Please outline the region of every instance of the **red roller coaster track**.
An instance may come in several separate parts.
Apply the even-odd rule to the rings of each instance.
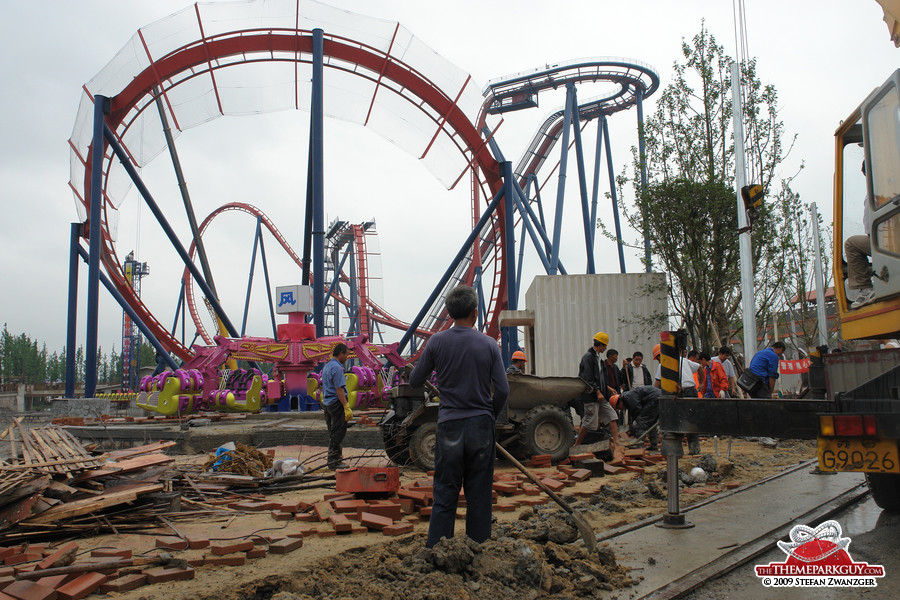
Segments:
[[[311,30],[299,29],[249,29],[202,37],[159,58],[148,57],[150,64],[139,73],[119,92],[112,96],[107,124],[122,139],[139,114],[153,103],[154,88],[160,89],[164,99],[169,90],[195,77],[237,64],[259,62],[263,60],[286,61],[285,56],[292,54],[292,62],[307,63],[311,62],[312,42]],[[469,168],[479,174],[478,178],[492,195],[500,189],[501,183],[497,164],[472,122],[456,104],[457,93],[448,94],[421,73],[389,53],[344,37],[330,35],[326,30],[324,48],[326,66],[369,79],[374,83],[373,102],[378,89],[397,91],[385,85],[387,80],[403,91],[399,95],[424,113],[435,123],[435,137],[442,132],[449,136],[464,157]],[[168,350],[186,361],[192,353],[172,335],[153,315],[127,283],[116,255],[107,219],[107,207],[104,206],[102,262],[116,286],[146,325]],[[494,247],[495,270],[491,314],[487,334],[498,335],[499,310],[506,306],[505,253],[501,242]],[[82,191],[73,188],[80,201],[89,209],[91,148],[83,158],[74,144],[70,144],[85,168]],[[397,320],[370,303],[375,319]],[[503,229],[503,217],[499,214],[493,223],[494,229]],[[105,198],[110,166],[108,162],[103,182]],[[465,280],[472,281],[472,275],[468,272]],[[503,240],[502,233],[493,239]]]

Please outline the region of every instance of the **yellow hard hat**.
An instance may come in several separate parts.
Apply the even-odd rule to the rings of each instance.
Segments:
[[[512,356],[512,360],[521,360],[527,362],[527,359],[525,353],[521,351],[515,351]]]
[[[605,345],[609,345],[609,336],[604,332],[598,332],[592,337],[595,341]]]

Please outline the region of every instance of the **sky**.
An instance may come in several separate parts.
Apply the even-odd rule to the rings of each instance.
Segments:
[[[4,146],[0,169],[0,279],[6,283],[0,298],[0,320],[14,334],[23,333],[59,352],[66,342],[69,224],[78,219],[69,186],[69,140],[83,87],[140,28],[190,5],[185,1],[7,0],[0,26],[0,136]],[[684,39],[690,40],[704,24],[731,56],[735,54],[732,3],[723,0],[563,1],[458,0],[450,3],[374,0],[332,0],[332,6],[399,23],[443,57],[471,74],[480,89],[489,79],[575,58],[621,56],[651,64],[667,86]],[[748,0],[746,4],[748,47],[762,82],[775,85],[786,134],[798,138],[778,177],[797,176],[791,185],[805,203],[815,201],[830,222],[833,168],[833,133],[840,121],[897,68],[900,51],[891,44],[879,5],[873,0],[798,0],[794,1]],[[369,130],[334,119],[326,119],[326,223],[337,217],[353,222],[376,220],[381,261],[380,304],[407,321],[416,314],[469,231],[470,210],[467,184],[448,192],[416,159]],[[225,202],[245,201],[265,211],[298,252],[302,247],[308,113],[292,111],[253,116],[222,118],[183,132],[176,142],[199,220]],[[133,191],[122,206],[117,246],[120,258],[131,250],[151,268],[142,285],[142,296],[163,324],[172,324],[182,270],[170,245]],[[245,215],[226,214],[210,229],[208,245],[217,286],[231,320],[240,328],[255,222]],[[541,96],[539,108],[508,114],[496,137],[502,152],[515,163],[544,117],[561,107],[562,95]],[[169,160],[164,154],[143,170],[148,183],[182,240],[189,240],[189,231]],[[584,272],[584,254],[573,162],[565,205],[562,256],[570,272]],[[634,109],[609,118],[617,173],[630,161],[630,148],[636,144],[636,115]],[[121,309],[101,290],[99,339],[102,350],[121,349]],[[258,265],[247,328],[248,335],[272,335]],[[300,275],[267,238],[272,286],[297,284]],[[598,237],[597,272],[618,272],[615,246]],[[77,343],[85,343],[86,267],[81,267]],[[540,271],[530,251],[521,292]],[[626,252],[628,272],[642,270],[637,253]],[[611,208],[601,201],[600,219],[611,223]],[[585,86],[578,98],[596,96],[602,89]],[[658,93],[645,101],[645,114],[652,114]],[[625,240],[637,240],[636,232],[625,229]]]

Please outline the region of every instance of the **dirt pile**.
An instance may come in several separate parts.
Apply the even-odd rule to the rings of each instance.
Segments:
[[[309,568],[299,570],[287,578],[270,579],[242,598],[246,600],[296,600],[362,598],[377,600],[495,600],[499,598],[535,599],[549,594],[558,599],[600,597],[604,592],[630,586],[634,583],[625,569],[617,564],[612,552],[606,545],[592,555],[581,545],[564,546],[550,541],[538,542],[508,535],[509,529],[501,528],[491,540],[479,545],[463,536],[441,541],[432,549],[424,548],[424,535],[350,551],[324,559]],[[564,530],[570,528],[562,518],[546,517],[547,525]],[[543,518],[534,517],[518,521],[524,531]],[[568,531],[563,537],[572,537]]]

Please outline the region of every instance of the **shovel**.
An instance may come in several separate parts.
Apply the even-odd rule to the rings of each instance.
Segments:
[[[541,481],[530,471],[516,459],[504,448],[500,444],[495,442],[496,449],[509,461],[513,464],[527,477],[569,514],[571,515],[580,534],[586,546],[591,553],[596,552],[597,546],[595,534],[588,523],[581,514],[577,512],[563,499]]]

